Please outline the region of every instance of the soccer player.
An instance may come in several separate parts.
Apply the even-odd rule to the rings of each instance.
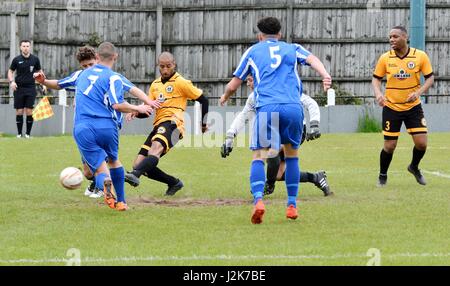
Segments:
[[[425,52],[408,46],[408,34],[406,29],[401,26],[395,26],[391,30],[389,35],[391,50],[383,54],[379,59],[373,74],[372,84],[376,99],[379,105],[383,107],[382,119],[384,139],[384,146],[380,155],[380,170],[378,182],[378,186],[385,186],[387,182],[387,177],[388,169],[395,151],[402,124],[404,121],[407,131],[412,137],[414,144],[412,155],[412,160],[407,169],[415,178],[418,183],[422,185],[426,185],[425,179],[418,167],[427,149],[427,126],[422,107],[420,97],[431,87],[434,82],[433,70],[429,58]],[[386,91],[384,96],[381,90],[381,80],[387,75]],[[424,75],[425,81],[422,87],[420,79],[421,73]]]
[[[41,72],[34,75],[35,78],[42,84],[48,88],[58,90],[63,88],[58,84],[60,83],[65,86],[65,90],[75,91],[75,83],[74,76],[80,71],[91,67],[98,63],[95,50],[93,47],[87,46],[83,46],[78,49],[76,56],[81,68],[81,70],[74,73],[68,77],[60,80],[52,80],[46,79],[44,74]],[[156,101],[150,101],[144,92],[132,84],[127,78],[120,74],[123,84],[123,91],[128,92],[154,108],[159,108],[160,104]],[[92,198],[99,198],[104,196],[102,189],[96,188],[95,176],[91,171],[88,165],[83,160],[83,173],[86,178],[91,181],[84,194]]]
[[[167,185],[166,196],[172,196],[183,187],[183,182],[179,179],[167,174],[157,167],[159,160],[163,156],[183,137],[184,129],[184,113],[187,104],[187,100],[195,100],[202,104],[202,132],[207,132],[207,126],[206,122],[209,104],[207,98],[203,94],[202,90],[194,86],[192,82],[182,77],[176,70],[177,66],[173,55],[168,52],[163,52],[158,58],[158,63],[161,77],[152,82],[150,87],[148,96],[152,99],[156,99],[163,105],[156,112],[153,124],[153,129],[145,142],[142,146],[138,155],[133,164],[133,170],[125,175],[126,182],[133,186],[138,186],[140,183],[140,176],[144,175],[151,179],[161,182]],[[135,114],[126,116],[129,121],[134,115],[140,118],[147,117]]]
[[[253,78],[250,74],[247,78],[247,85],[252,92],[250,93],[243,109],[234,120],[226,134],[226,140],[222,147],[221,152],[222,157],[225,158],[231,153],[233,146],[234,139],[243,127],[247,120],[251,122],[256,112],[253,88],[254,84]],[[313,140],[320,137],[321,135],[319,127],[320,117],[320,110],[317,102],[306,94],[302,94],[300,99],[302,104],[307,109],[310,116],[310,133],[306,134],[306,125],[303,121],[303,131],[300,145],[306,140]],[[275,188],[275,181],[285,181],[285,158],[283,150],[275,157],[267,159],[267,178],[264,189],[264,195],[269,195],[273,193]],[[300,182],[308,182],[313,183],[323,192],[324,196],[328,196],[332,194],[329,187],[325,171],[320,171],[316,173],[300,172]]]
[[[250,172],[250,184],[254,200],[254,207],[251,218],[253,224],[262,224],[265,206],[262,200],[265,181],[264,162],[266,158],[276,156],[279,152],[283,143],[286,159],[286,173],[285,178],[288,197],[286,216],[289,220],[298,218],[297,205],[297,199],[300,175],[298,155],[298,150],[302,134],[303,116],[303,110],[299,98],[302,93],[302,85],[297,69],[298,64],[309,65],[320,74],[323,79],[323,86],[326,91],[331,85],[331,78],[321,61],[300,45],[296,44],[289,44],[279,40],[281,36],[281,25],[278,19],[270,16],[259,20],[257,26],[259,30],[258,38],[260,42],[252,46],[244,53],[231,81],[227,85],[225,91],[220,100],[221,105],[225,104],[231,95],[234,94],[250,72],[255,80],[254,86],[256,117],[253,127],[253,133],[251,145],[253,152],[253,160]]]
[[[119,137],[118,131],[122,124],[122,112],[127,113],[135,111],[149,115],[153,108],[148,105],[141,105],[137,106],[127,103],[123,98],[123,84],[120,76],[111,69],[117,60],[118,56],[114,45],[108,42],[104,42],[99,46],[97,54],[98,62],[93,67],[77,73],[73,76],[76,86],[76,101],[73,136],[84,161],[90,168],[95,177],[97,188],[104,189],[104,196],[106,204],[113,209],[124,211],[128,209],[125,198],[124,185],[124,179],[125,171],[118,157]],[[59,82],[58,85],[62,88],[72,85],[71,81]],[[104,162],[107,156],[108,163]]]

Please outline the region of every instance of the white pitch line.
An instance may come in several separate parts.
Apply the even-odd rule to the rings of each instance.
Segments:
[[[437,171],[433,171],[421,170],[425,173],[433,175],[440,177],[446,178],[450,179],[450,175],[441,173]]]
[[[370,258],[369,256],[361,254],[338,254],[334,255],[258,255],[238,256],[228,255],[206,256],[200,256],[180,257],[176,256],[162,257],[157,256],[143,257],[126,257],[104,258],[95,258],[89,257],[80,259],[81,264],[86,263],[99,263],[122,262],[141,262],[164,261],[213,261],[236,260],[280,260],[284,259],[291,260],[303,260],[312,259],[331,260],[347,258]],[[38,264],[61,263],[67,263],[70,259],[60,258],[53,258],[49,259],[26,259],[4,260],[0,260],[0,264]],[[385,257],[390,258],[399,258],[406,257],[410,258],[433,257],[450,257],[450,253],[409,253],[383,254],[381,251],[381,258]]]

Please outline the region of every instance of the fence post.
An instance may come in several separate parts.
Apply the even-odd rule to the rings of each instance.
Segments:
[[[10,58],[10,63],[14,58],[16,54],[17,40],[17,17],[16,13],[18,12],[13,12],[10,14],[11,19],[10,24],[11,22],[10,35],[10,55],[9,60]],[[9,90],[9,95],[11,99],[13,96],[13,91],[10,87]]]
[[[29,34],[29,39],[31,42],[31,51],[29,52],[33,53],[34,39],[34,31],[35,13],[35,0],[30,0],[29,5],[29,30],[30,36]]]
[[[162,51],[162,34],[163,8],[162,2],[163,1],[159,0],[157,1],[157,5],[156,30],[156,38],[155,57],[155,61],[156,65],[155,70],[155,78],[157,78],[161,75],[159,73],[158,62],[158,58]]]

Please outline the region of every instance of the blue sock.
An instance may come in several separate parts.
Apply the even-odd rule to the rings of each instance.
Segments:
[[[299,186],[300,172],[299,163],[298,165],[299,159],[297,158],[286,158],[286,164],[285,179],[287,190],[288,197],[288,201],[287,206],[292,205],[297,206],[297,199]]]
[[[102,191],[104,190],[104,182],[106,177],[107,179],[108,175],[104,173],[101,173],[94,177],[94,179],[96,188],[97,188]]]
[[[265,177],[264,162],[260,160],[256,160],[252,162],[250,174],[250,184],[252,193],[254,197],[254,203],[255,205],[258,201],[262,199],[265,182]]]
[[[119,167],[119,168],[110,169],[111,178],[113,183],[114,188],[117,195],[117,201],[125,203],[125,193],[124,188],[125,190],[124,184],[125,176],[125,172],[123,167]]]

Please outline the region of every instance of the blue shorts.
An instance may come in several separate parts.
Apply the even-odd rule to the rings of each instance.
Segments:
[[[254,122],[250,150],[258,150],[266,148],[280,150],[281,148],[281,144],[291,144],[294,149],[298,149],[300,145],[303,129],[303,119],[304,117],[302,105],[298,104],[273,104],[263,106],[257,109],[256,117]]]
[[[88,165],[93,173],[95,173],[102,163],[105,162],[105,158],[112,162],[118,160],[119,136],[117,127],[94,127],[94,123],[83,122],[78,124],[74,127],[73,136],[75,140],[82,158],[82,161]]]

